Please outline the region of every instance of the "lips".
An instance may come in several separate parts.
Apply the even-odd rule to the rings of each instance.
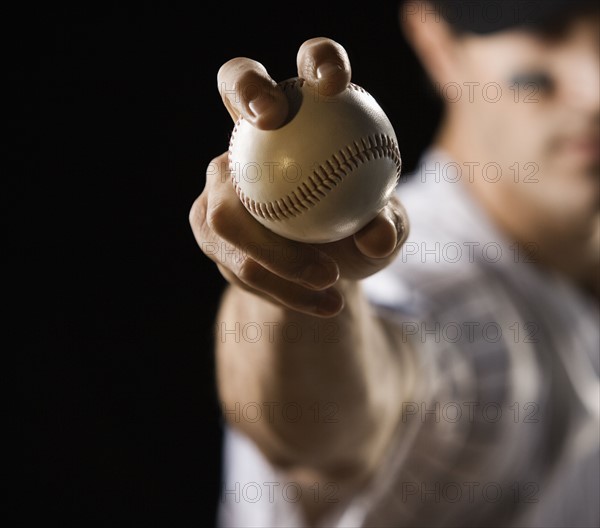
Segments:
[[[586,136],[584,137],[568,138],[563,140],[560,144],[560,149],[565,153],[590,162],[598,162],[600,159],[600,137],[596,136]]]

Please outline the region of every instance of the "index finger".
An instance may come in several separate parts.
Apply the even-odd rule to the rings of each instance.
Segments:
[[[269,76],[265,67],[258,62],[248,58],[238,57],[226,62],[219,70],[217,75],[218,87],[224,103],[234,122],[241,116],[257,128],[267,130],[277,128],[282,125],[288,115],[288,103],[287,99],[274,80]]]

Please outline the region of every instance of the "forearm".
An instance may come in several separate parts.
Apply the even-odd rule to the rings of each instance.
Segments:
[[[374,316],[357,282],[340,282],[347,305],[338,316],[328,319],[316,318],[276,306],[235,287],[230,287],[224,296],[218,317],[216,338],[218,379],[220,396],[229,421],[249,435],[272,461],[283,466],[300,465],[315,468],[331,474],[346,472],[362,473],[369,470],[376,462],[397,420],[402,387],[396,351],[381,324]]]

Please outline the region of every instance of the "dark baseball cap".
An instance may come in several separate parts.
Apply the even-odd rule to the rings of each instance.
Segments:
[[[481,34],[486,34],[513,28],[531,28],[538,29],[567,19],[574,15],[597,7],[597,2],[590,0],[429,0],[437,13],[459,31],[466,31]],[[423,5],[415,1],[405,0],[406,9],[416,8],[423,9]]]

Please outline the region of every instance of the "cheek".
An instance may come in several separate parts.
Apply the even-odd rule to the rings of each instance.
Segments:
[[[564,229],[568,231],[577,227],[577,230],[588,229],[591,221],[598,213],[598,201],[594,192],[591,192],[589,182],[577,181],[570,181],[558,174],[544,173],[539,175],[539,183],[528,185],[524,183],[521,186],[521,194],[526,197],[529,206],[539,211],[540,216],[545,218],[547,222],[555,225],[557,230]]]
[[[474,127],[480,134],[479,138],[482,148],[490,159],[503,165],[510,165],[516,162],[523,163],[548,163],[553,150],[552,145],[554,141],[552,137],[549,115],[541,110],[538,104],[527,104],[520,102],[515,103],[512,99],[512,94],[503,93],[502,98],[494,102],[486,101],[482,99],[479,104],[473,104],[469,110]]]
[[[518,159],[544,165],[551,163],[556,144],[555,119],[550,108],[542,102],[527,103],[523,102],[509,102],[502,111],[508,123],[508,129],[507,133]]]
[[[506,108],[498,116],[498,122],[504,119],[502,124],[505,149],[503,154],[504,166],[511,164],[510,175],[531,200],[546,204],[549,208],[561,209],[563,213],[574,212],[578,207],[587,210],[593,209],[597,192],[597,178],[591,178],[589,168],[578,167],[564,153],[559,147],[559,139],[556,131],[560,129],[561,116],[551,106],[541,102],[529,105],[517,105],[513,108]]]
[[[552,146],[555,142],[549,140],[547,144],[539,145],[540,152],[535,161],[535,165],[530,165],[528,170],[522,170],[516,190],[523,199],[525,203],[537,209],[547,217],[548,221],[554,221],[565,226],[584,224],[597,212],[600,205],[598,167],[576,168]]]

